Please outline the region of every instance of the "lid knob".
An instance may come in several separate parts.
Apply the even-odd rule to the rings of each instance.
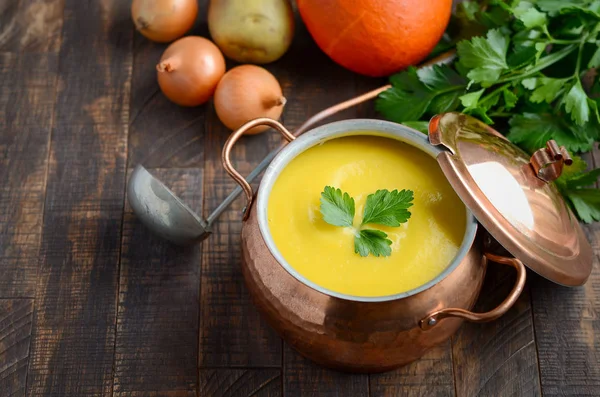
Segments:
[[[530,163],[537,177],[545,182],[550,182],[555,180],[560,177],[564,165],[570,166],[573,161],[563,145],[560,148],[554,140],[550,140],[546,143],[546,147],[539,149],[531,155]]]

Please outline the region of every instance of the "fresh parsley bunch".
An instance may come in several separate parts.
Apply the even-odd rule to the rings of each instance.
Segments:
[[[455,17],[460,22],[455,34],[455,43],[448,39],[439,44],[446,47],[456,44],[458,59],[453,65],[436,66],[419,69],[411,68],[390,77],[392,88],[380,94],[375,106],[386,118],[426,132],[428,118],[435,114],[456,110],[474,116],[489,124],[497,123],[508,130],[507,138],[530,153],[544,146],[548,140],[553,139],[573,153],[586,152],[592,149],[594,142],[600,140],[600,89],[596,69],[600,64],[600,1],[592,0],[492,0],[481,3],[467,1],[460,4]],[[585,173],[586,165],[579,157],[575,166],[557,181],[557,186],[580,218],[585,222],[600,221],[600,190],[585,188],[595,183],[600,171]]]

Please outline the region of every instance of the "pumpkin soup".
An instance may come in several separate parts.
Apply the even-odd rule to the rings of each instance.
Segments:
[[[441,273],[453,259],[461,245],[466,225],[465,207],[447,181],[434,158],[416,148],[402,142],[387,138],[362,135],[334,139],[308,149],[292,160],[282,171],[275,182],[269,196],[267,209],[269,229],[276,247],[291,267],[310,281],[322,287],[339,293],[364,297],[388,296],[411,290],[425,284]],[[392,242],[390,256],[360,256],[354,249],[355,233],[360,227],[367,196],[381,189],[392,191],[405,189],[414,191],[414,199],[409,220],[398,227],[390,227],[370,224],[368,228],[384,231]],[[320,198],[325,186],[332,186],[348,193],[355,200],[356,214],[354,218],[354,228],[333,226],[325,222],[320,211]]]

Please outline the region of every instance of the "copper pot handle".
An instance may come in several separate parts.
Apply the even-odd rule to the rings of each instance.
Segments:
[[[247,220],[254,197],[252,187],[240,173],[236,171],[231,162],[231,151],[234,145],[245,132],[254,127],[261,125],[266,125],[276,130],[289,142],[293,141],[295,137],[292,133],[285,128],[282,124],[275,120],[267,118],[257,118],[246,123],[230,135],[224,146],[222,153],[222,161],[225,169],[229,174],[241,187],[246,195],[247,203],[243,211],[243,220]]]
[[[449,308],[436,311],[430,314],[419,322],[421,329],[426,330],[430,329],[439,323],[440,320],[449,317],[457,317],[472,322],[486,322],[494,320],[505,314],[514,304],[522,292],[525,284],[526,276],[526,270],[524,265],[519,259],[500,256],[485,252],[484,256],[489,260],[498,263],[514,267],[517,272],[517,279],[513,288],[505,300],[492,310],[484,313],[476,313],[466,310],[458,308]]]

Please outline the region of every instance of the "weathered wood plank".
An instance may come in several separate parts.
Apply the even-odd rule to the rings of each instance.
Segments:
[[[63,126],[55,129],[52,138],[52,158],[49,178],[36,302],[36,308],[28,386],[28,396],[59,395],[84,396],[108,395],[112,388],[112,377],[118,270],[125,170],[125,127],[84,126],[74,127]]]
[[[57,58],[55,54],[20,54],[2,53],[0,57],[0,180],[2,184],[0,188],[0,266],[2,273],[0,280],[0,297],[31,297],[35,295],[38,255],[40,243],[47,169],[48,150],[57,70]]]
[[[54,109],[57,78],[58,58],[57,54],[24,53],[20,54],[8,53],[0,53],[0,127],[31,126],[48,129],[52,121],[52,116]]]
[[[0,299],[0,395],[5,396],[25,396],[26,383],[32,320],[33,308],[33,299]]]
[[[453,396],[455,393],[450,340],[447,342],[430,350],[427,354],[420,359],[406,366],[393,371],[381,374],[374,374],[370,375],[370,395],[373,397],[428,396],[437,396],[442,397]]]
[[[211,367],[229,366],[248,367],[254,366],[269,367],[277,367],[281,365],[281,341],[272,329],[264,322],[251,302],[243,281],[240,266],[241,262],[240,233],[242,224],[241,211],[245,203],[241,197],[223,214],[213,227],[213,235],[203,242],[201,303],[200,314],[200,366]],[[206,212],[211,211],[234,189],[235,183],[226,173],[221,164],[221,149],[229,133],[216,117],[211,108],[207,115],[205,150],[204,185],[205,207]],[[247,174],[268,151],[268,133],[263,135],[244,138],[235,148],[232,155],[240,172]]]
[[[527,287],[514,306],[502,317],[492,322],[483,324],[465,323],[453,337],[453,354],[457,396],[481,396],[485,395],[504,396],[540,396],[540,390],[538,365],[529,292]],[[513,286],[516,277],[514,270],[503,265],[489,263],[485,282],[478,301],[473,310],[478,313],[491,310],[504,300]]]
[[[600,387],[600,223],[585,225],[584,229],[594,251],[594,262],[591,276],[584,286],[576,288],[561,287],[537,275],[530,280],[531,289],[534,326],[538,350],[542,392],[544,396],[564,395],[579,396],[589,396],[598,395]],[[584,156],[589,168],[600,167],[600,150],[594,148],[593,152]]]
[[[8,0],[0,2],[0,51],[11,52],[27,51],[36,52],[55,52],[59,50],[63,11],[65,0]]]
[[[132,83],[132,91],[130,131],[128,160],[131,167],[139,163],[150,168],[187,167],[201,167],[203,162],[205,113],[210,105],[205,105],[191,108],[179,106],[169,101],[161,92],[157,82],[155,66],[166,46],[153,43],[136,33],[134,49],[134,63]]]
[[[82,1],[65,0],[64,22],[62,43],[60,55],[59,91],[57,99],[56,116],[56,125],[68,125],[92,122],[96,124],[117,125],[127,125],[129,121],[129,111],[132,63],[132,46],[133,28],[130,15],[130,3],[116,0]]]
[[[198,322],[201,250],[199,244],[192,247],[177,247],[154,235],[140,223],[127,204],[123,227],[115,363],[114,396],[146,396],[151,395],[174,396],[197,396]],[[189,206],[200,213],[202,198],[202,170],[194,169],[149,170],[166,183]]]
[[[224,397],[280,397],[282,390],[280,370],[276,369],[201,369],[199,379],[199,396]]]
[[[595,254],[594,268],[588,281],[583,287],[575,288],[560,287],[538,276],[531,282],[535,331],[539,355],[542,390],[544,396],[562,395],[587,396],[597,395],[600,389],[600,270],[598,262],[600,227],[596,224],[591,226],[586,226],[586,233],[594,248]]]
[[[335,371],[324,368],[308,360],[292,349],[286,344],[284,348],[284,376],[283,383],[284,396],[289,397],[304,397],[308,396],[329,397],[340,397],[347,396],[360,397],[369,395],[369,376],[362,374],[352,374]]]
[[[204,157],[204,129],[206,112],[211,111],[210,104],[189,108],[176,105],[168,100],[162,93],[157,83],[156,70],[155,66],[168,44],[157,44],[136,33],[134,40],[134,62],[132,82],[132,93],[128,159],[130,168],[140,163],[149,168],[203,167]],[[198,20],[189,34],[209,37],[206,19],[209,0],[199,0]]]
[[[52,135],[39,274],[38,278],[27,392],[28,396],[104,396],[112,393],[118,270],[126,167],[127,123],[131,66],[131,44],[133,33],[130,23],[119,23],[129,18],[128,3],[116,0],[93,2],[66,0],[59,71],[60,88],[55,112],[57,116]]]

